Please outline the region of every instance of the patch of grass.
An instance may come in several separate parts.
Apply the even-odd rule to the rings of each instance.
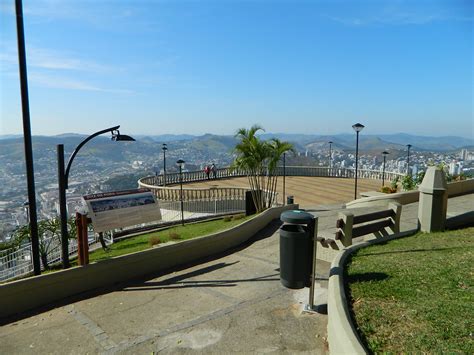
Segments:
[[[234,215],[232,216],[232,220],[239,220],[246,217],[246,215],[244,214],[236,214],[238,215]]]
[[[172,240],[180,240],[181,238],[181,237],[178,233],[174,232],[170,232],[169,235],[169,239]]]
[[[232,216],[225,216],[223,219],[224,222],[230,222],[232,220]]]
[[[90,262],[102,260],[143,250],[148,249],[152,246],[151,241],[152,238],[159,238],[161,243],[165,243],[171,240],[185,240],[214,233],[220,231],[231,228],[243,222],[251,217],[251,216],[237,220],[233,220],[226,222],[222,219],[197,223],[187,224],[184,226],[177,226],[161,231],[144,234],[117,242],[109,246],[109,250],[105,251],[101,249],[98,249],[90,253],[89,258]]]
[[[150,238],[149,239],[149,243],[147,243],[151,246],[157,245],[161,243],[162,243],[162,241],[160,237],[158,236],[154,236]]]
[[[474,293],[474,228],[440,233],[421,234],[360,249],[350,260],[347,267],[347,288],[352,305],[353,315],[359,332],[370,352],[407,353],[474,353],[474,319],[473,315]]]

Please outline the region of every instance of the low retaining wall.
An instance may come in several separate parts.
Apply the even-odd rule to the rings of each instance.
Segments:
[[[331,265],[328,287],[328,323],[327,327],[329,350],[331,354],[365,354],[367,353],[358,335],[358,333],[352,321],[344,286],[344,268],[348,257],[355,251],[363,247],[374,244],[383,243],[395,239],[415,234],[418,230],[414,229],[409,231],[386,237],[350,246],[339,253],[333,261]]]
[[[179,265],[189,263],[208,256],[220,253],[244,243],[273,220],[279,217],[283,211],[298,208],[298,205],[289,205],[269,209],[236,227],[210,235],[184,241],[174,244],[150,249],[78,267],[16,281],[0,285],[0,318],[4,318],[61,300],[67,297],[99,288],[110,286],[123,281],[166,270]]]
[[[419,198],[419,190],[402,192],[362,198],[352,201],[346,204],[346,208],[353,208],[379,206],[383,206],[387,204],[389,200],[392,201],[397,202],[403,205],[418,202]],[[467,194],[474,193],[474,179],[470,179],[468,180],[453,182],[447,184],[448,190],[448,197],[452,197]]]

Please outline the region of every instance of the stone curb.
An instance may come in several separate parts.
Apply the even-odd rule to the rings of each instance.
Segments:
[[[327,328],[329,348],[330,354],[366,354],[367,352],[359,337],[350,315],[350,311],[344,288],[344,280],[343,275],[344,269],[347,259],[354,251],[367,246],[385,242],[395,239],[397,239],[415,234],[417,229],[407,231],[386,237],[356,244],[344,249],[337,254],[331,265],[328,287],[328,324]]]

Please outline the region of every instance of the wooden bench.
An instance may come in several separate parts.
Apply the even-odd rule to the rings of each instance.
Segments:
[[[381,211],[355,216],[352,212],[346,211],[339,212],[338,218],[336,222],[336,234],[318,236],[316,239],[319,244],[317,250],[317,258],[326,261],[331,262],[335,256],[341,249],[351,246],[354,238],[365,236],[364,240],[378,238],[392,234],[400,233],[400,221],[402,205],[398,203],[393,202],[388,204],[388,209]]]

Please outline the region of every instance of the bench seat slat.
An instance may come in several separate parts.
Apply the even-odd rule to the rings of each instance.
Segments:
[[[353,225],[371,221],[389,217],[393,217],[395,215],[395,211],[391,209],[387,210],[375,212],[357,216],[354,216],[353,221]]]
[[[393,225],[392,221],[388,219],[382,221],[376,222],[362,226],[354,227],[352,231],[352,238],[354,238],[362,236],[368,234],[377,232],[381,230],[386,227],[389,227]]]

